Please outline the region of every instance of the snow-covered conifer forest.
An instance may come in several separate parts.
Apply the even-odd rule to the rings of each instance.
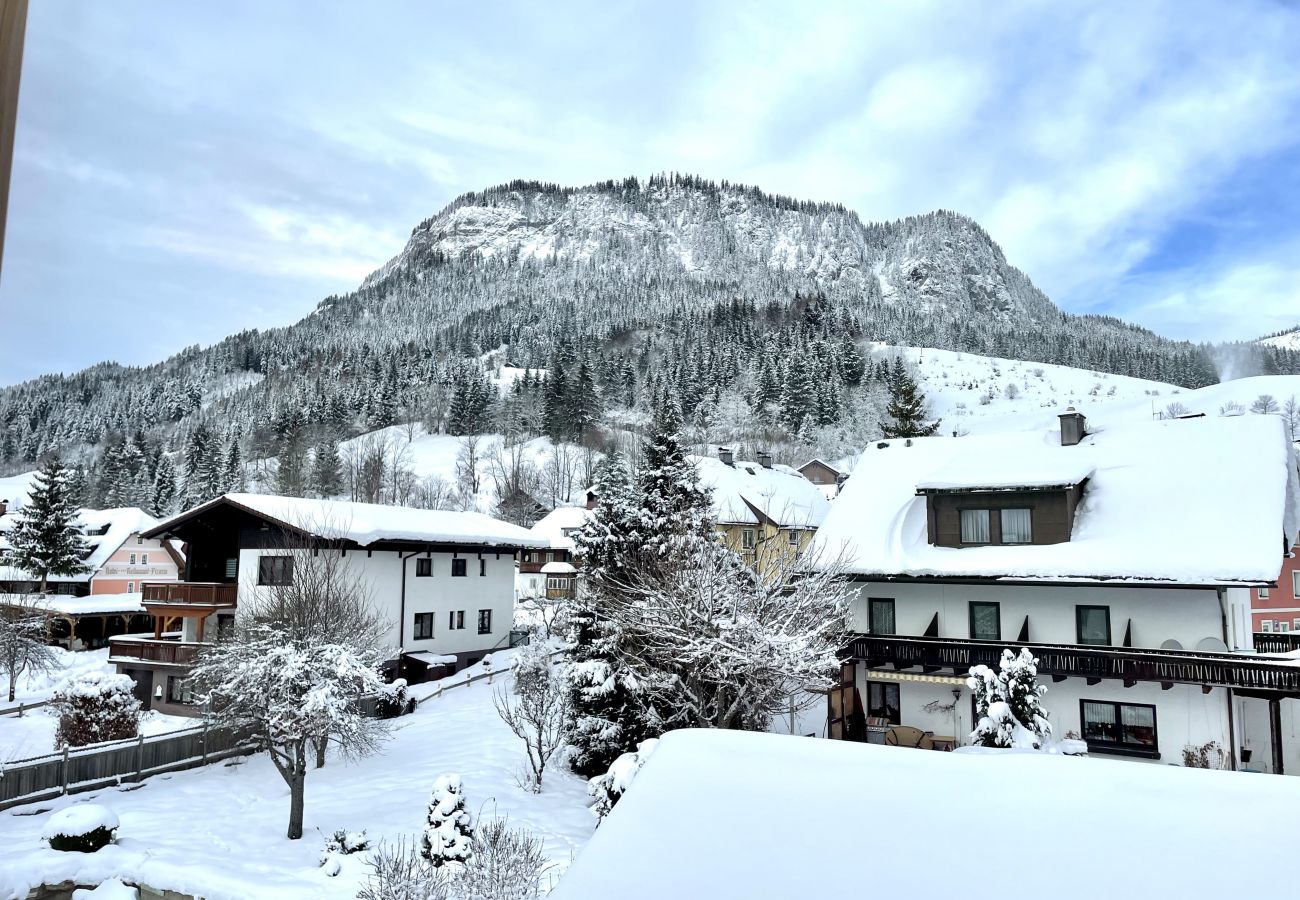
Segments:
[[[316,477],[330,483],[337,470],[314,472],[311,463],[346,438],[404,422],[447,434],[547,435],[557,440],[581,439],[597,424],[640,427],[657,399],[676,398],[700,439],[803,448],[830,455],[878,435],[889,373],[870,360],[867,343],[948,349],[1126,375],[1191,387],[1214,383],[1225,358],[1238,374],[1300,373],[1300,350],[1283,341],[1215,347],[1172,341],[1113,318],[1065,314],[1005,259],[994,239],[972,220],[945,210],[887,223],[865,222],[841,205],[768,195],[756,188],[673,174],[572,188],[520,181],[464,195],[415,228],[405,249],[350,294],[330,297],[292,327],[235,334],[210,348],[193,347],[155,365],[136,369],[107,362],[70,375],[50,375],[0,391],[0,469],[16,473],[52,451],[87,466],[114,470],[94,483],[114,486],[120,496],[87,496],[92,505],[135,503],[164,512],[197,498],[175,494],[178,481],[205,495],[238,486],[251,463],[277,456],[280,491],[301,493]]]

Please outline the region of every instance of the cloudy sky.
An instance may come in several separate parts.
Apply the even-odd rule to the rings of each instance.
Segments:
[[[109,359],[142,364],[241,329],[290,323],[330,293],[346,291],[399,250],[411,228],[460,193],[520,177],[574,184],[672,169],[757,184],[769,191],[845,203],[867,219],[887,219],[944,207],[972,215],[1001,243],[1009,258],[1068,311],[1116,314],[1171,336],[1213,340],[1255,337],[1300,321],[1300,5],[1268,2],[925,3],[912,0],[808,4],[616,2],[542,4],[169,2],[37,0],[29,14],[8,235],[0,281],[0,384]]]

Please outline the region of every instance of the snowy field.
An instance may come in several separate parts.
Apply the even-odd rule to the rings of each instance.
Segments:
[[[32,484],[38,472],[34,470],[28,472],[0,478],[0,501],[8,501],[11,513],[25,504]]]
[[[477,816],[507,815],[511,823],[542,834],[557,878],[590,837],[596,821],[586,807],[586,782],[561,770],[547,773],[542,794],[528,794],[514,782],[524,758],[523,744],[499,721],[490,697],[493,687],[482,682],[449,690],[423,703],[414,714],[393,721],[394,734],[382,754],[350,764],[335,760],[308,775],[303,839],[285,840],[289,792],[266,754],[147,780],[142,786],[91,792],[0,812],[0,897],[21,896],[34,884],[72,879],[94,884],[119,874],[158,887],[198,894],[210,900],[353,898],[369,873],[360,856],[348,856],[338,877],[327,877],[318,865],[325,836],[337,829],[366,830],[373,840],[411,839],[422,830],[432,782],[443,773],[459,773],[464,781],[468,809]],[[55,852],[41,846],[40,835],[52,811],[90,801],[110,807],[120,818],[119,843],[91,855]]]
[[[660,900],[690,898],[969,897],[1038,896],[1064,900],[1093,900],[1097,897],[1219,899],[1243,895],[1243,874],[1256,871],[1263,849],[1279,845],[1279,817],[1267,813],[1300,804],[1300,779],[1011,751],[946,753],[738,732],[680,731],[668,734],[552,895],[559,900]]]

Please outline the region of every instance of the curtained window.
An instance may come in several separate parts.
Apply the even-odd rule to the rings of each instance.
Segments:
[[[988,509],[962,509],[960,513],[961,541],[964,544],[985,544],[990,542],[990,515]]]
[[[1000,510],[1001,541],[1005,544],[1032,543],[1032,530],[1031,511],[1027,508],[1012,508]]]

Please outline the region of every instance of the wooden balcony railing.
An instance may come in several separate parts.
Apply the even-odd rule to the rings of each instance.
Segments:
[[[1261,653],[1286,653],[1300,649],[1300,632],[1256,632],[1253,636],[1254,648]]]
[[[236,606],[237,594],[237,585],[229,583],[169,582],[146,582],[141,585],[143,603],[147,606],[165,605],[222,608],[232,608]]]
[[[1093,683],[1103,679],[1121,680],[1126,686],[1142,682],[1195,684],[1239,689],[1284,692],[1300,697],[1300,665],[1291,665],[1289,660],[1225,653],[1125,648],[1108,648],[1030,643],[1026,645],[1038,659],[1038,673],[1060,679],[1079,676]],[[948,670],[961,676],[978,664],[996,668],[1003,649],[1018,649],[1019,643],[921,637],[855,635],[847,645],[848,656],[864,661],[869,668],[890,665],[898,669],[918,667],[930,672]]]
[[[188,666],[193,664],[198,653],[206,644],[166,639],[130,638],[118,637],[110,640],[110,648],[109,661],[128,660],[137,660],[145,662]]]

